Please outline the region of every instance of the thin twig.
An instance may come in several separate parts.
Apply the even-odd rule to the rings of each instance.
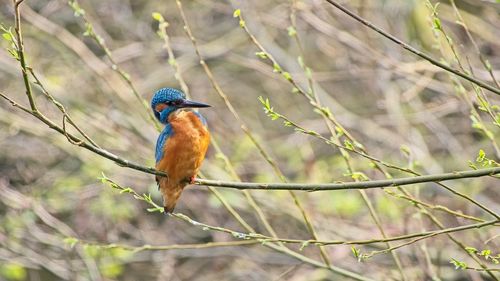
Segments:
[[[85,245],[98,247],[104,249],[122,249],[131,251],[135,253],[143,251],[165,251],[172,250],[195,249],[203,249],[221,247],[231,247],[249,245],[260,243],[259,241],[255,240],[242,240],[222,242],[211,242],[196,244],[183,244],[161,245],[150,245],[148,244],[140,246],[134,246],[122,244],[113,243],[109,244],[105,244],[77,239],[75,242]]]
[[[479,47],[466,24],[457,6],[456,5],[455,0],[450,0],[450,2],[456,15],[458,19],[457,24],[461,25],[464,29],[469,40],[473,45],[476,52],[480,60],[484,67],[488,72],[491,78],[497,87],[500,87],[500,85],[497,80],[495,76],[492,68],[490,63],[488,61],[483,55]]]
[[[258,141],[253,132],[249,128],[239,115],[224,92],[215,79],[209,67],[204,60],[200,52],[195,38],[189,26],[180,1],[176,1],[177,5],[185,26],[185,31],[191,40],[201,64],[209,79],[217,93],[223,100],[226,106],[240,124],[241,128],[258,150],[260,154],[273,169],[273,170],[280,180],[285,183],[287,182],[286,178],[280,169],[278,165],[270,155]],[[295,205],[299,210],[304,220],[306,226],[308,230],[315,239],[317,239],[317,235],[310,219],[299,199],[293,191],[288,191]],[[255,210],[268,230],[273,236],[277,236],[277,235],[265,217],[263,212],[256,204],[253,198],[250,194],[246,193],[245,194],[250,204]],[[323,260],[327,266],[330,266],[330,261],[327,254],[324,249],[320,248],[320,253]]]
[[[298,47],[300,55],[298,59],[300,65],[306,75],[309,87],[308,91],[309,95],[303,95],[311,102],[309,102],[321,115],[325,124],[330,132],[332,138],[339,146],[341,142],[341,136],[335,132],[334,125],[341,129],[341,125],[336,120],[332,114],[327,114],[327,111],[323,107],[316,91],[315,91],[312,71],[309,67],[306,59],[305,54],[298,31],[297,32],[296,18],[295,11],[296,13],[295,1],[292,1],[291,14],[290,13],[291,29],[289,27],[289,35],[294,38]],[[370,199],[364,190],[359,190],[360,195],[368,210],[374,222],[383,238],[387,238],[379,216],[376,211]],[[349,153],[340,148],[341,155],[347,167],[348,172],[351,174],[356,173],[350,159]],[[401,276],[403,281],[408,280],[402,266],[401,262],[396,252],[390,252]],[[391,244],[386,242],[387,247],[390,248]],[[244,27],[245,31],[249,32],[248,28]],[[261,49],[264,53],[269,53],[265,50]],[[355,181],[359,181],[361,180],[355,177]],[[286,79],[289,81],[293,81],[293,79]]]
[[[72,143],[79,143],[78,146],[82,147],[101,156],[114,162],[120,166],[130,168],[139,171],[160,176],[169,177],[166,173],[157,170],[153,168],[140,165],[118,156],[106,150],[89,144],[85,142],[81,139],[66,131],[60,126],[55,123],[44,115],[38,111],[33,111],[23,106],[6,95],[0,92],[0,96],[11,103],[11,105],[20,109],[35,117],[41,121],[45,124],[50,128],[70,138]]]
[[[75,11],[75,15],[81,16],[84,22],[87,29],[86,34],[92,38],[96,43],[104,52],[106,56],[111,64],[110,66],[123,80],[128,86],[137,100],[142,106],[150,121],[159,132],[161,130],[159,122],[158,122],[150,109],[148,102],[140,95],[131,79],[129,74],[120,68],[113,56],[110,49],[107,46],[103,38],[94,32],[94,28],[92,24],[88,18],[85,12],[80,6],[77,0],[72,0],[68,2],[68,3],[73,10]]]
[[[418,176],[421,176],[421,174],[409,168],[403,168],[386,162],[369,155],[362,145],[358,143],[355,139],[349,139],[354,143],[350,143],[346,146],[339,144],[338,139],[334,137],[334,140],[325,137],[317,132],[307,129],[292,121],[287,117],[279,113],[277,113],[271,105],[268,99],[259,98],[264,107],[264,109],[269,116],[275,119],[278,118],[283,120],[286,126],[294,127],[296,131],[319,138],[326,143],[339,148],[342,153],[345,154],[345,150],[352,152],[371,160],[375,166],[384,176],[390,180],[393,177],[383,169],[380,165],[390,168],[396,169],[405,172]],[[489,208],[482,204],[481,204],[469,196],[453,189],[439,182],[435,182],[440,186],[452,193],[460,197],[461,197],[487,212],[496,218],[499,218],[500,216]],[[355,143],[358,149],[362,151],[358,151],[355,147]]]
[[[14,2],[15,14],[15,26],[17,45],[17,51],[19,56],[19,60],[21,67],[23,80],[26,88],[26,94],[28,98],[30,105],[31,109],[34,113],[37,109],[35,98],[33,96],[29,79],[28,74],[27,65],[24,52],[24,46],[21,26],[20,5],[25,0],[19,0]]]
[[[416,242],[422,239],[439,235],[452,233],[472,229],[476,229],[493,225],[497,226],[500,222],[499,219],[492,220],[479,223],[430,231],[408,234],[392,237],[376,239],[356,240],[318,240],[310,239],[308,240],[272,237],[258,233],[247,233],[218,226],[209,225],[195,220],[181,213],[174,213],[169,215],[189,223],[204,230],[209,230],[227,233],[236,238],[247,240],[257,240],[264,244],[270,242],[280,242],[294,244],[302,244],[303,248],[309,245],[321,246],[334,245],[364,245],[417,238],[420,238]],[[115,189],[120,190],[120,193],[129,193],[136,199],[145,202],[153,207],[149,212],[158,212],[162,213],[165,211],[160,206],[151,200],[150,195],[146,194],[141,195],[130,187],[123,187],[111,179],[104,177],[103,182],[108,184]]]
[[[99,147],[96,142],[91,139],[79,126],[77,126],[63,105],[57,100],[55,98],[52,94],[50,94],[40,80],[31,67],[27,67],[30,73],[35,80],[35,84],[39,86],[45,96],[60,110],[63,115],[63,129],[65,128],[64,124],[66,119],[81,135],[95,147]],[[72,142],[73,141],[69,138],[68,137],[68,141]],[[80,143],[72,143],[75,144],[80,145]]]
[[[387,189],[383,190],[390,195],[395,197],[404,199],[415,204],[417,204],[425,207],[430,209],[439,210],[450,214],[454,216],[459,217],[478,222],[484,222],[485,220],[472,216],[461,213],[463,212],[458,211],[454,211],[445,206],[439,205],[434,205],[423,201],[411,196],[399,193],[396,193],[391,191]]]

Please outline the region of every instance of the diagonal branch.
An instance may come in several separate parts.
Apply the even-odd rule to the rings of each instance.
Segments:
[[[469,75],[458,70],[448,66],[434,59],[429,55],[418,50],[404,42],[380,28],[376,26],[367,20],[354,13],[333,0],[326,0],[326,1],[354,19],[373,30],[397,44],[403,48],[416,55],[428,61],[432,64],[447,71],[452,73],[465,79],[473,83],[498,95],[500,95],[500,89],[492,86]]]

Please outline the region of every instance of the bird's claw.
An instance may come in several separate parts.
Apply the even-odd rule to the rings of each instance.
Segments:
[[[164,212],[167,216],[171,216],[173,212],[174,208],[172,207],[168,208],[170,207],[164,206]]]
[[[189,178],[189,184],[195,184],[196,183],[195,178],[196,180],[195,176],[193,176]]]

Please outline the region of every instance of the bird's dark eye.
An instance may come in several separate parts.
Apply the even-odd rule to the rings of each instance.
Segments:
[[[171,102],[170,101],[170,105],[172,105],[177,106],[182,104],[182,100],[176,100]]]

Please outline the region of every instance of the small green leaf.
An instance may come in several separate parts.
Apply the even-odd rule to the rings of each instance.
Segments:
[[[469,159],[468,164],[468,166],[472,169],[477,170],[477,166],[471,161]]]
[[[301,244],[301,248],[300,246],[299,251],[301,251],[310,244],[310,241],[305,241]]]
[[[344,146],[351,150],[354,150],[354,146],[352,144],[349,140],[344,140]]]
[[[133,193],[133,190],[129,187],[125,188],[120,191],[120,194],[125,193]]]
[[[438,18],[434,18],[434,27],[439,30],[441,30],[442,27],[441,22]]]
[[[19,57],[19,55],[17,51],[12,49],[8,49],[8,51],[13,58],[17,60],[21,59]]]
[[[91,36],[93,34],[93,30],[92,26],[88,23],[85,24],[86,28],[85,33],[84,31],[83,36]]]
[[[312,72],[310,68],[308,67],[306,67],[305,73],[306,71],[306,76],[308,79],[312,79]]]
[[[94,258],[95,258],[99,255],[101,251],[99,247],[97,246],[86,244],[84,245],[83,246],[84,252],[88,255]]]
[[[256,52],[255,55],[263,59],[269,58],[268,57],[267,53],[263,52]]]
[[[80,241],[77,238],[73,237],[68,237],[64,239],[63,242],[68,245],[72,248]]]
[[[368,181],[369,179],[364,173],[360,172],[355,172],[351,174],[351,177],[355,180],[364,181]]]
[[[484,161],[485,157],[485,153],[483,149],[480,149],[478,153],[478,155],[476,159],[476,162],[480,163]]]
[[[450,262],[451,263],[454,265],[456,270],[461,269],[465,269],[467,268],[467,264],[464,262],[459,261],[453,258],[452,258]]]
[[[123,272],[124,266],[118,263],[105,263],[104,265],[100,266],[100,269],[103,275],[104,276],[111,279],[116,279],[116,277],[120,276]]]
[[[287,28],[288,32],[288,35],[291,37],[296,35],[297,34],[296,29],[292,26],[291,26]]]
[[[411,151],[409,147],[408,146],[403,144],[403,145],[400,146],[400,149],[406,157],[409,157],[411,155]]]
[[[353,143],[355,147],[359,148],[360,149],[364,149],[364,148],[363,144],[360,143],[356,141],[353,142],[355,143]]]
[[[12,42],[12,36],[8,33],[3,33],[2,36],[4,39],[10,42]]]
[[[485,257],[486,260],[488,260],[491,254],[491,250],[487,249],[486,250],[482,250],[479,254],[480,255],[484,257]]]
[[[275,63],[273,65],[273,72],[282,72],[282,70],[279,64]]]
[[[485,60],[484,63],[485,61],[485,65],[488,70],[492,70],[492,67],[490,62],[488,61],[490,60]]]
[[[20,264],[13,262],[8,261],[0,265],[0,273],[1,275],[9,280],[16,281],[26,280],[27,277],[27,273],[25,268]]]
[[[240,17],[241,13],[241,10],[240,9],[236,9],[233,14],[233,17],[237,18],[235,17]]]
[[[304,63],[303,57],[302,56],[298,56],[297,61],[298,59],[298,63],[301,68],[304,68],[305,64]]]
[[[129,74],[125,72],[122,73],[122,74],[126,80],[130,80],[131,78]]]
[[[100,179],[102,183],[107,183],[108,178],[107,177],[104,173],[105,172],[101,172],[101,176],[102,175],[99,179]]]
[[[351,250],[352,252],[355,257],[358,261],[359,262],[361,262],[361,250],[356,248],[353,246],[352,245]]]
[[[155,207],[153,208],[147,208],[147,211],[150,212],[160,212],[160,213],[164,211],[164,209],[160,207]]]
[[[293,80],[289,72],[283,72],[282,74],[284,78],[288,80],[288,81],[292,81]]]
[[[337,136],[339,137],[344,135],[345,134],[344,130],[340,127],[339,126],[335,126],[335,131],[337,132]]]
[[[330,117],[332,116],[332,114],[329,108],[327,107],[321,107],[321,111],[325,116]]]
[[[164,18],[163,17],[160,13],[156,12],[153,12],[152,15],[153,19],[154,19],[159,22],[164,22]]]
[[[73,0],[74,1],[69,1],[69,4],[73,10],[76,17],[79,17],[85,14],[85,11],[80,7],[78,2]]]
[[[466,250],[470,253],[475,253],[479,251],[475,248],[473,247],[472,247],[466,247],[465,250]]]

